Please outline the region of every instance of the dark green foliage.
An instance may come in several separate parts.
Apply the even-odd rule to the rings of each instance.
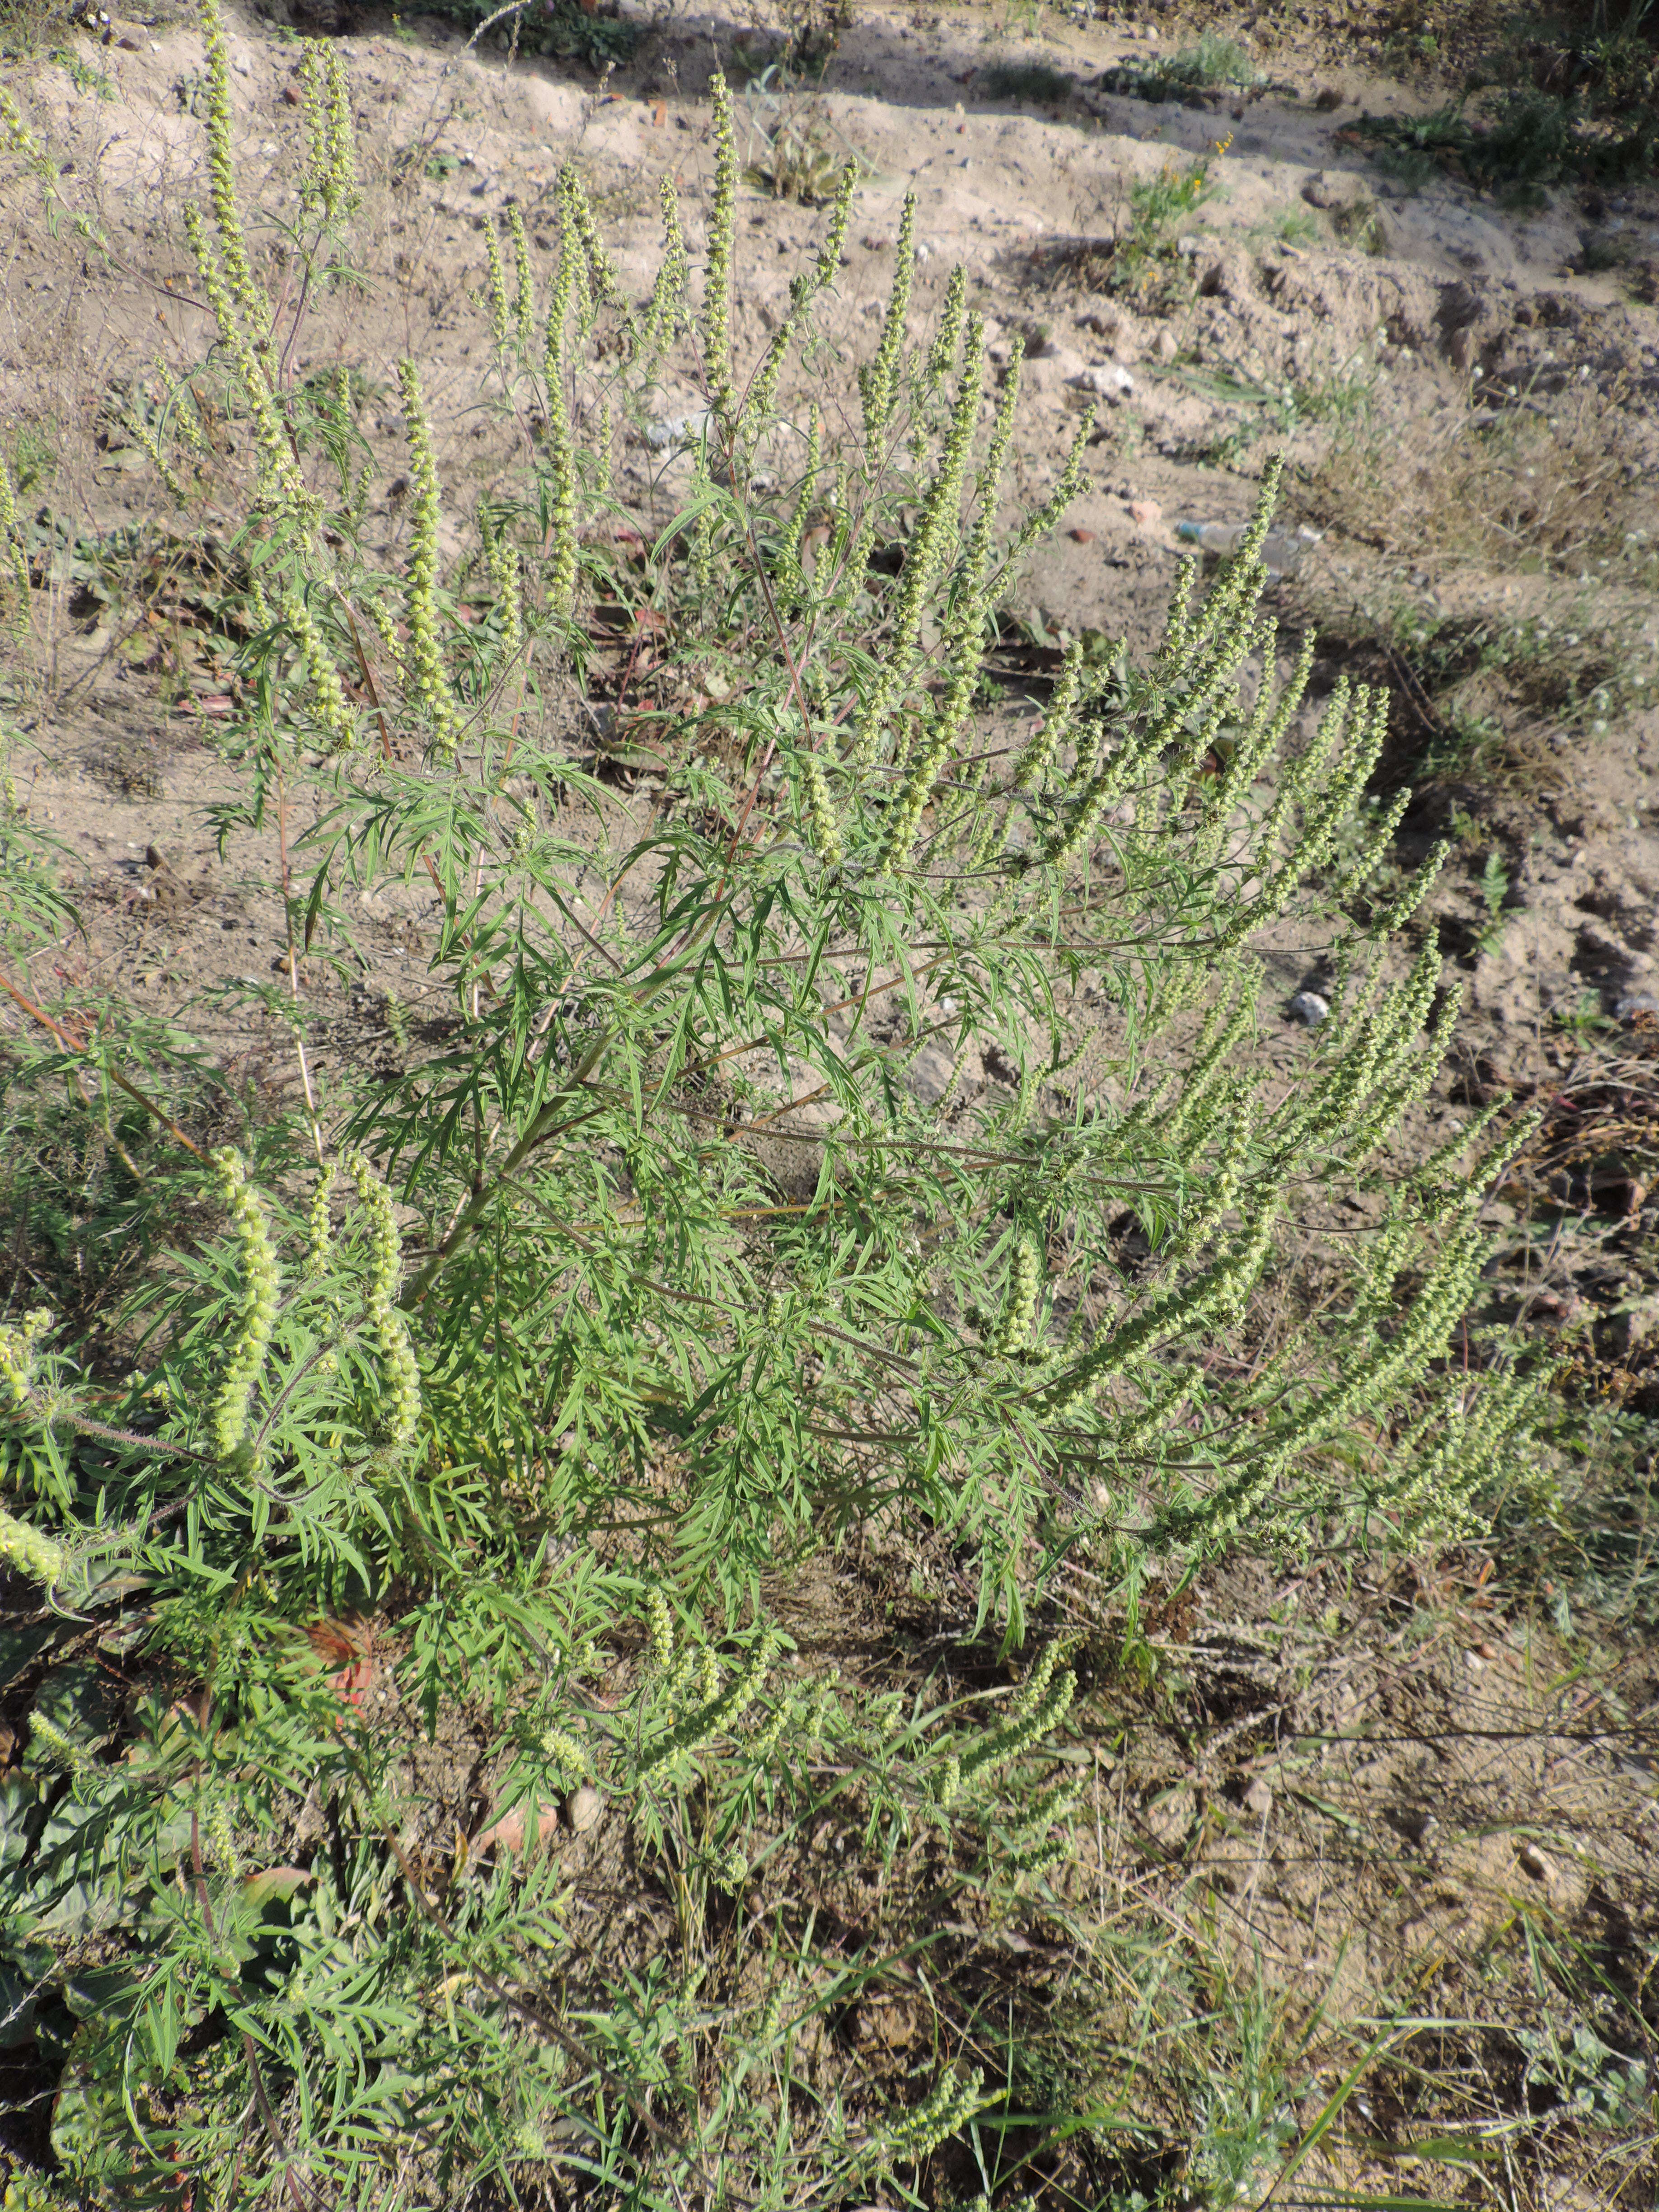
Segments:
[[[1437,168],[1503,195],[1534,202],[1553,185],[1589,181],[1607,185],[1626,184],[1653,174],[1659,158],[1659,113],[1650,102],[1615,108],[1584,95],[1567,96],[1528,88],[1477,93],[1422,117],[1361,117],[1351,126],[1358,135],[1384,149],[1390,161],[1407,179],[1420,181]]]
[[[1076,88],[1076,81],[1069,74],[1046,64],[1027,62],[992,63],[979,72],[975,83],[975,91],[991,100],[1007,100],[1045,106],[1062,105],[1069,100]]]
[[[1097,82],[1098,89],[1158,104],[1172,101],[1201,105],[1206,95],[1227,89],[1245,90],[1261,82],[1261,74],[1239,43],[1214,30],[1206,30],[1194,46],[1170,56],[1160,56],[1146,67],[1121,64],[1107,70]]]
[[[601,8],[587,12],[574,0],[527,0],[521,9],[504,15],[491,0],[441,0],[417,11],[450,21],[471,40],[490,18],[500,17],[485,35],[489,42],[527,55],[544,54],[581,62],[594,70],[624,64],[630,59],[641,35],[641,27],[632,20]]]

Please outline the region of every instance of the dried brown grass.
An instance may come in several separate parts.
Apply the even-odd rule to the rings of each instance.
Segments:
[[[1337,441],[1305,483],[1302,504],[1313,520],[1388,553],[1526,573],[1572,574],[1601,562],[1641,568],[1651,560],[1650,548],[1630,534],[1643,526],[1643,459],[1637,426],[1623,411],[1626,394],[1617,383],[1604,392],[1576,387],[1562,392],[1474,386],[1468,404],[1405,427],[1391,422],[1383,434]]]

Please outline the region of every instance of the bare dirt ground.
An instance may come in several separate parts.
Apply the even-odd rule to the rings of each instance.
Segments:
[[[1263,82],[1157,105],[1102,84],[1195,36],[1173,15],[1012,24],[995,11],[860,9],[816,87],[778,90],[768,20],[662,13],[615,70],[468,49],[446,22],[310,6],[292,27],[336,33],[351,74],[374,270],[367,301],[319,309],[295,375],[362,371],[373,526],[396,548],[408,483],[390,362],[419,362],[455,515],[499,482],[512,441],[486,405],[485,227],[514,200],[538,244],[560,162],[577,162],[627,286],[647,289],[659,250],[658,179],[677,179],[695,252],[712,167],[707,80],[718,63],[738,82],[750,159],[793,191],[850,155],[863,179],[830,331],[848,359],[870,349],[886,301],[903,194],[916,194],[921,317],[960,262],[1000,362],[1024,356],[1017,489],[1028,500],[1052,486],[1079,411],[1100,407],[1086,491],[1029,571],[1007,645],[1012,690],[1066,636],[1096,631],[1141,652],[1160,628],[1187,523],[1242,522],[1269,450],[1291,456],[1290,526],[1311,532],[1275,595],[1286,635],[1320,626],[1319,694],[1346,672],[1396,690],[1388,777],[1419,792],[1399,848],[1402,869],[1444,834],[1458,848],[1437,914],[1468,992],[1466,1026],[1424,1128],[1505,1092],[1545,1110],[1544,1132],[1495,1205],[1491,1322],[1561,1337],[1577,1424],[1563,1447],[1568,1491],[1514,1502],[1504,1546],[1387,1575],[1328,1558],[1288,1583],[1239,1569],[1125,1630],[1095,1616],[1081,1567],[1071,1622],[1091,1637],[1095,1692],[1121,1718],[1094,1776],[1096,1850],[1065,1884],[1103,1930],[1142,1908],[1214,1934],[1218,2005],[1254,2003],[1286,2048],[1320,2017],[1299,2084],[1304,2125],[1332,2087],[1317,2037],[1420,2015],[1376,2060],[1365,2101],[1304,2165],[1297,2185],[1576,2209],[1654,2201],[1648,2051],[1658,2021],[1655,1655],[1630,1623],[1649,1577],[1640,1520],[1659,1406],[1659,190],[1551,191],[1519,212],[1443,169],[1419,186],[1377,164],[1358,117],[1426,114],[1444,95],[1317,10],[1238,22]],[[36,647],[9,682],[19,795],[76,854],[82,928],[39,963],[40,988],[118,993],[143,1015],[179,1018],[255,1085],[291,1080],[283,1020],[202,1012],[217,983],[287,984],[280,859],[275,838],[216,840],[210,809],[225,785],[213,738],[231,681],[204,613],[214,581],[125,423],[159,365],[182,374],[212,342],[178,212],[202,187],[201,37],[187,21],[116,20],[106,42],[71,36],[81,74],[41,58],[9,65],[9,82],[108,243],[106,260],[45,220],[33,179],[0,178],[0,422],[33,538]],[[423,1004],[437,904],[419,882],[364,905],[356,975],[304,975],[337,1066],[393,1066]],[[251,14],[234,20],[240,166],[270,207],[298,176],[294,28]],[[740,208],[739,349],[763,344],[825,211],[752,183]],[[799,1637],[853,1672],[891,1635],[902,1565],[872,1550],[837,1575]],[[477,1829],[489,1818],[490,1747],[456,1720],[434,1750],[409,1722],[411,1820]],[[1133,191],[1206,160],[1212,191],[1168,224],[1155,283],[1127,289],[1103,246],[1134,222]],[[663,431],[626,446],[619,489],[641,522],[671,514],[681,462]],[[564,1845],[596,1929],[628,1886],[622,1844],[601,1829]],[[899,2006],[846,2031],[895,2066],[924,2021]],[[807,1866],[794,1872],[858,1933],[878,1908]],[[1000,1933],[963,1929],[956,1972],[982,1976]],[[373,1676],[375,1713],[399,1727],[392,1643]],[[1579,1962],[1577,2008],[1538,1966],[1540,1945]],[[1282,1002],[1321,981],[1287,948],[1272,979]],[[1606,1480],[1587,1522],[1571,1502],[1595,1452]],[[696,413],[697,392],[665,387],[657,422]]]

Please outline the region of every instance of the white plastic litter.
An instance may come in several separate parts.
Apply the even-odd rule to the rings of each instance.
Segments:
[[[1263,543],[1261,557],[1270,577],[1279,577],[1292,573],[1310,549],[1320,542],[1320,533],[1304,527],[1294,532],[1270,531]],[[1236,551],[1249,526],[1185,520],[1176,524],[1176,538],[1208,553],[1224,556]]]
[[[713,419],[708,410],[699,410],[672,416],[655,418],[647,423],[645,429],[646,442],[652,450],[661,451],[695,444],[705,433]]]

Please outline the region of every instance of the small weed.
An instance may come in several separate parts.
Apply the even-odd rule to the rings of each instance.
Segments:
[[[1628,234],[1593,229],[1583,235],[1575,264],[1582,273],[1601,273],[1630,268],[1636,257],[1634,244]]]
[[[9,0],[0,13],[0,54],[8,58],[26,59],[56,52],[73,28],[77,11],[72,0]]]
[[[1485,793],[1539,793],[1560,785],[1564,778],[1547,746],[1533,733],[1516,730],[1498,713],[1476,713],[1454,697],[1434,699],[1441,720],[1439,731],[1424,744],[1418,757],[1420,779],[1425,787],[1477,789]]]
[[[1351,429],[1368,420],[1375,403],[1375,376],[1364,355],[1355,355],[1328,378],[1306,381],[1287,380],[1270,404],[1284,435],[1293,435],[1307,423],[1318,423]]]
[[[66,71],[79,94],[93,93],[101,99],[107,100],[116,98],[116,87],[111,79],[71,48],[64,47],[55,52],[50,58]]]
[[[1073,76],[1040,62],[1012,62],[990,64],[980,73],[975,88],[989,100],[1006,100],[1046,106],[1060,106],[1069,101],[1076,88]]]
[[[1168,161],[1154,178],[1136,183],[1130,190],[1133,230],[1147,238],[1160,233],[1215,197],[1218,188],[1210,178],[1210,158],[1200,157],[1184,170]]]
[[[1491,92],[1462,99],[1423,117],[1364,116],[1350,127],[1356,139],[1387,150],[1403,179],[1419,184],[1437,168],[1517,203],[1537,204],[1546,188],[1566,181],[1625,182],[1652,174],[1659,160],[1659,115],[1639,108],[1617,118],[1601,117],[1588,101],[1529,89]]]
[[[821,103],[815,100],[798,110],[791,102],[769,131],[756,118],[751,97],[750,129],[762,150],[751,155],[743,170],[745,181],[779,199],[793,200],[805,206],[820,205],[832,198],[847,156],[834,143],[833,128]],[[770,91],[764,82],[750,91]]]
[[[1518,1579],[1556,1591],[1568,1605],[1613,1629],[1651,1633],[1659,1621],[1659,1421],[1619,1401],[1626,1394],[1607,1390],[1599,1375],[1574,1376],[1544,1439],[1559,1472],[1541,1511],[1538,1502],[1519,1499],[1502,1516],[1502,1540]],[[1517,1161],[1517,1172],[1535,1203],[1547,1203],[1552,1180],[1567,1204],[1584,1166],[1583,1141],[1563,1104]],[[1556,1022],[1575,1034],[1584,1050],[1609,1060],[1607,1024],[1595,994],[1587,993],[1578,1006],[1583,1024]],[[1658,1376],[1650,1369],[1647,1385],[1659,1411]]]
[[[1620,2050],[1608,2044],[1581,2021],[1573,2024],[1567,2034],[1517,2031],[1516,2039],[1528,2059],[1525,2079],[1529,2086],[1543,2089],[1582,2125],[1625,2135],[1647,2131],[1651,2123],[1653,2106],[1647,2054]]]
[[[15,493],[22,496],[49,483],[58,464],[57,424],[49,421],[20,422],[13,430],[9,441],[8,465]]]
[[[1273,2176],[1297,2132],[1296,2106],[1313,2086],[1305,2062],[1305,2037],[1297,2038],[1290,2026],[1288,2004],[1272,1998],[1258,1956],[1250,1980],[1235,1972],[1217,1976],[1210,2032],[1217,2046],[1206,2078],[1195,2090],[1196,2137],[1188,2177],[1206,2204],[1229,2206],[1257,2198]]]
[[[1504,936],[1504,908],[1511,887],[1511,878],[1497,848],[1489,850],[1483,870],[1474,886],[1487,916],[1485,924],[1477,930],[1475,944],[1481,953],[1489,953],[1496,949]]]
[[[840,44],[842,34],[852,24],[854,12],[853,0],[781,0],[780,14],[789,33],[791,66],[802,76],[819,79]]]
[[[1345,207],[1332,210],[1332,227],[1340,239],[1373,257],[1380,257],[1389,252],[1389,241],[1387,227],[1376,204],[1368,194],[1362,194]]]
[[[491,0],[444,0],[426,11],[450,21],[470,40],[481,35],[493,44],[526,54],[580,60],[596,72],[623,65],[632,58],[644,27],[599,7],[588,13],[577,0],[551,0],[542,9],[529,6],[503,16]]]
[[[1137,182],[1130,187],[1128,222],[1113,241],[1106,282],[1112,289],[1128,294],[1148,304],[1159,305],[1190,290],[1194,281],[1190,256],[1182,254],[1176,234],[1182,222],[1217,196],[1219,189],[1211,173],[1212,156],[1204,155],[1183,168],[1167,160],[1155,176]],[[1228,140],[1217,146],[1217,153],[1224,151]]]
[[[1406,30],[1395,33],[1384,43],[1382,58],[1384,70],[1395,76],[1410,76],[1434,67],[1440,56],[1440,40],[1434,32],[1425,30]]]
[[[1195,46],[1153,63],[1150,67],[1123,64],[1107,70],[1097,82],[1102,90],[1158,104],[1172,101],[1201,105],[1207,97],[1228,90],[1248,90],[1261,85],[1263,76],[1240,43],[1212,30],[1206,30]]]
[[[1261,74],[1244,47],[1236,40],[1213,30],[1206,29],[1194,46],[1182,50],[1162,65],[1170,82],[1203,90],[1226,87],[1247,88],[1260,82]]]
[[[1295,207],[1285,211],[1274,218],[1270,228],[1271,235],[1287,244],[1304,244],[1317,240],[1319,234],[1319,226],[1316,218],[1305,208]]]
[[[1249,422],[1233,423],[1192,448],[1191,458],[1200,464],[1237,473],[1244,474],[1247,458],[1256,441],[1256,427]]]
[[[1035,40],[1040,35],[1044,0],[1006,0],[999,34],[1004,38],[1017,36]]]
[[[785,58],[783,48],[775,39],[757,31],[749,30],[739,33],[733,41],[725,64],[726,77],[735,89],[744,89],[754,83],[764,84],[781,70]]]
[[[1189,365],[1181,371],[1182,380],[1214,401],[1249,410],[1253,419],[1231,427],[1221,442],[1238,450],[1270,430],[1280,438],[1294,437],[1313,422],[1351,428],[1367,420],[1375,400],[1375,378],[1364,353],[1349,357],[1331,377],[1322,381],[1267,383],[1241,369],[1209,370]]]
[[[1378,599],[1352,609],[1360,658],[1380,647],[1382,663],[1419,706],[1418,732],[1400,773],[1421,788],[1463,793],[1546,793],[1564,787],[1570,770],[1562,755],[1574,735],[1601,738],[1617,717],[1642,705],[1646,686],[1625,641],[1617,632],[1569,629],[1540,619],[1518,623],[1439,616],[1408,601]],[[1473,846],[1481,834],[1471,824],[1462,842]]]

